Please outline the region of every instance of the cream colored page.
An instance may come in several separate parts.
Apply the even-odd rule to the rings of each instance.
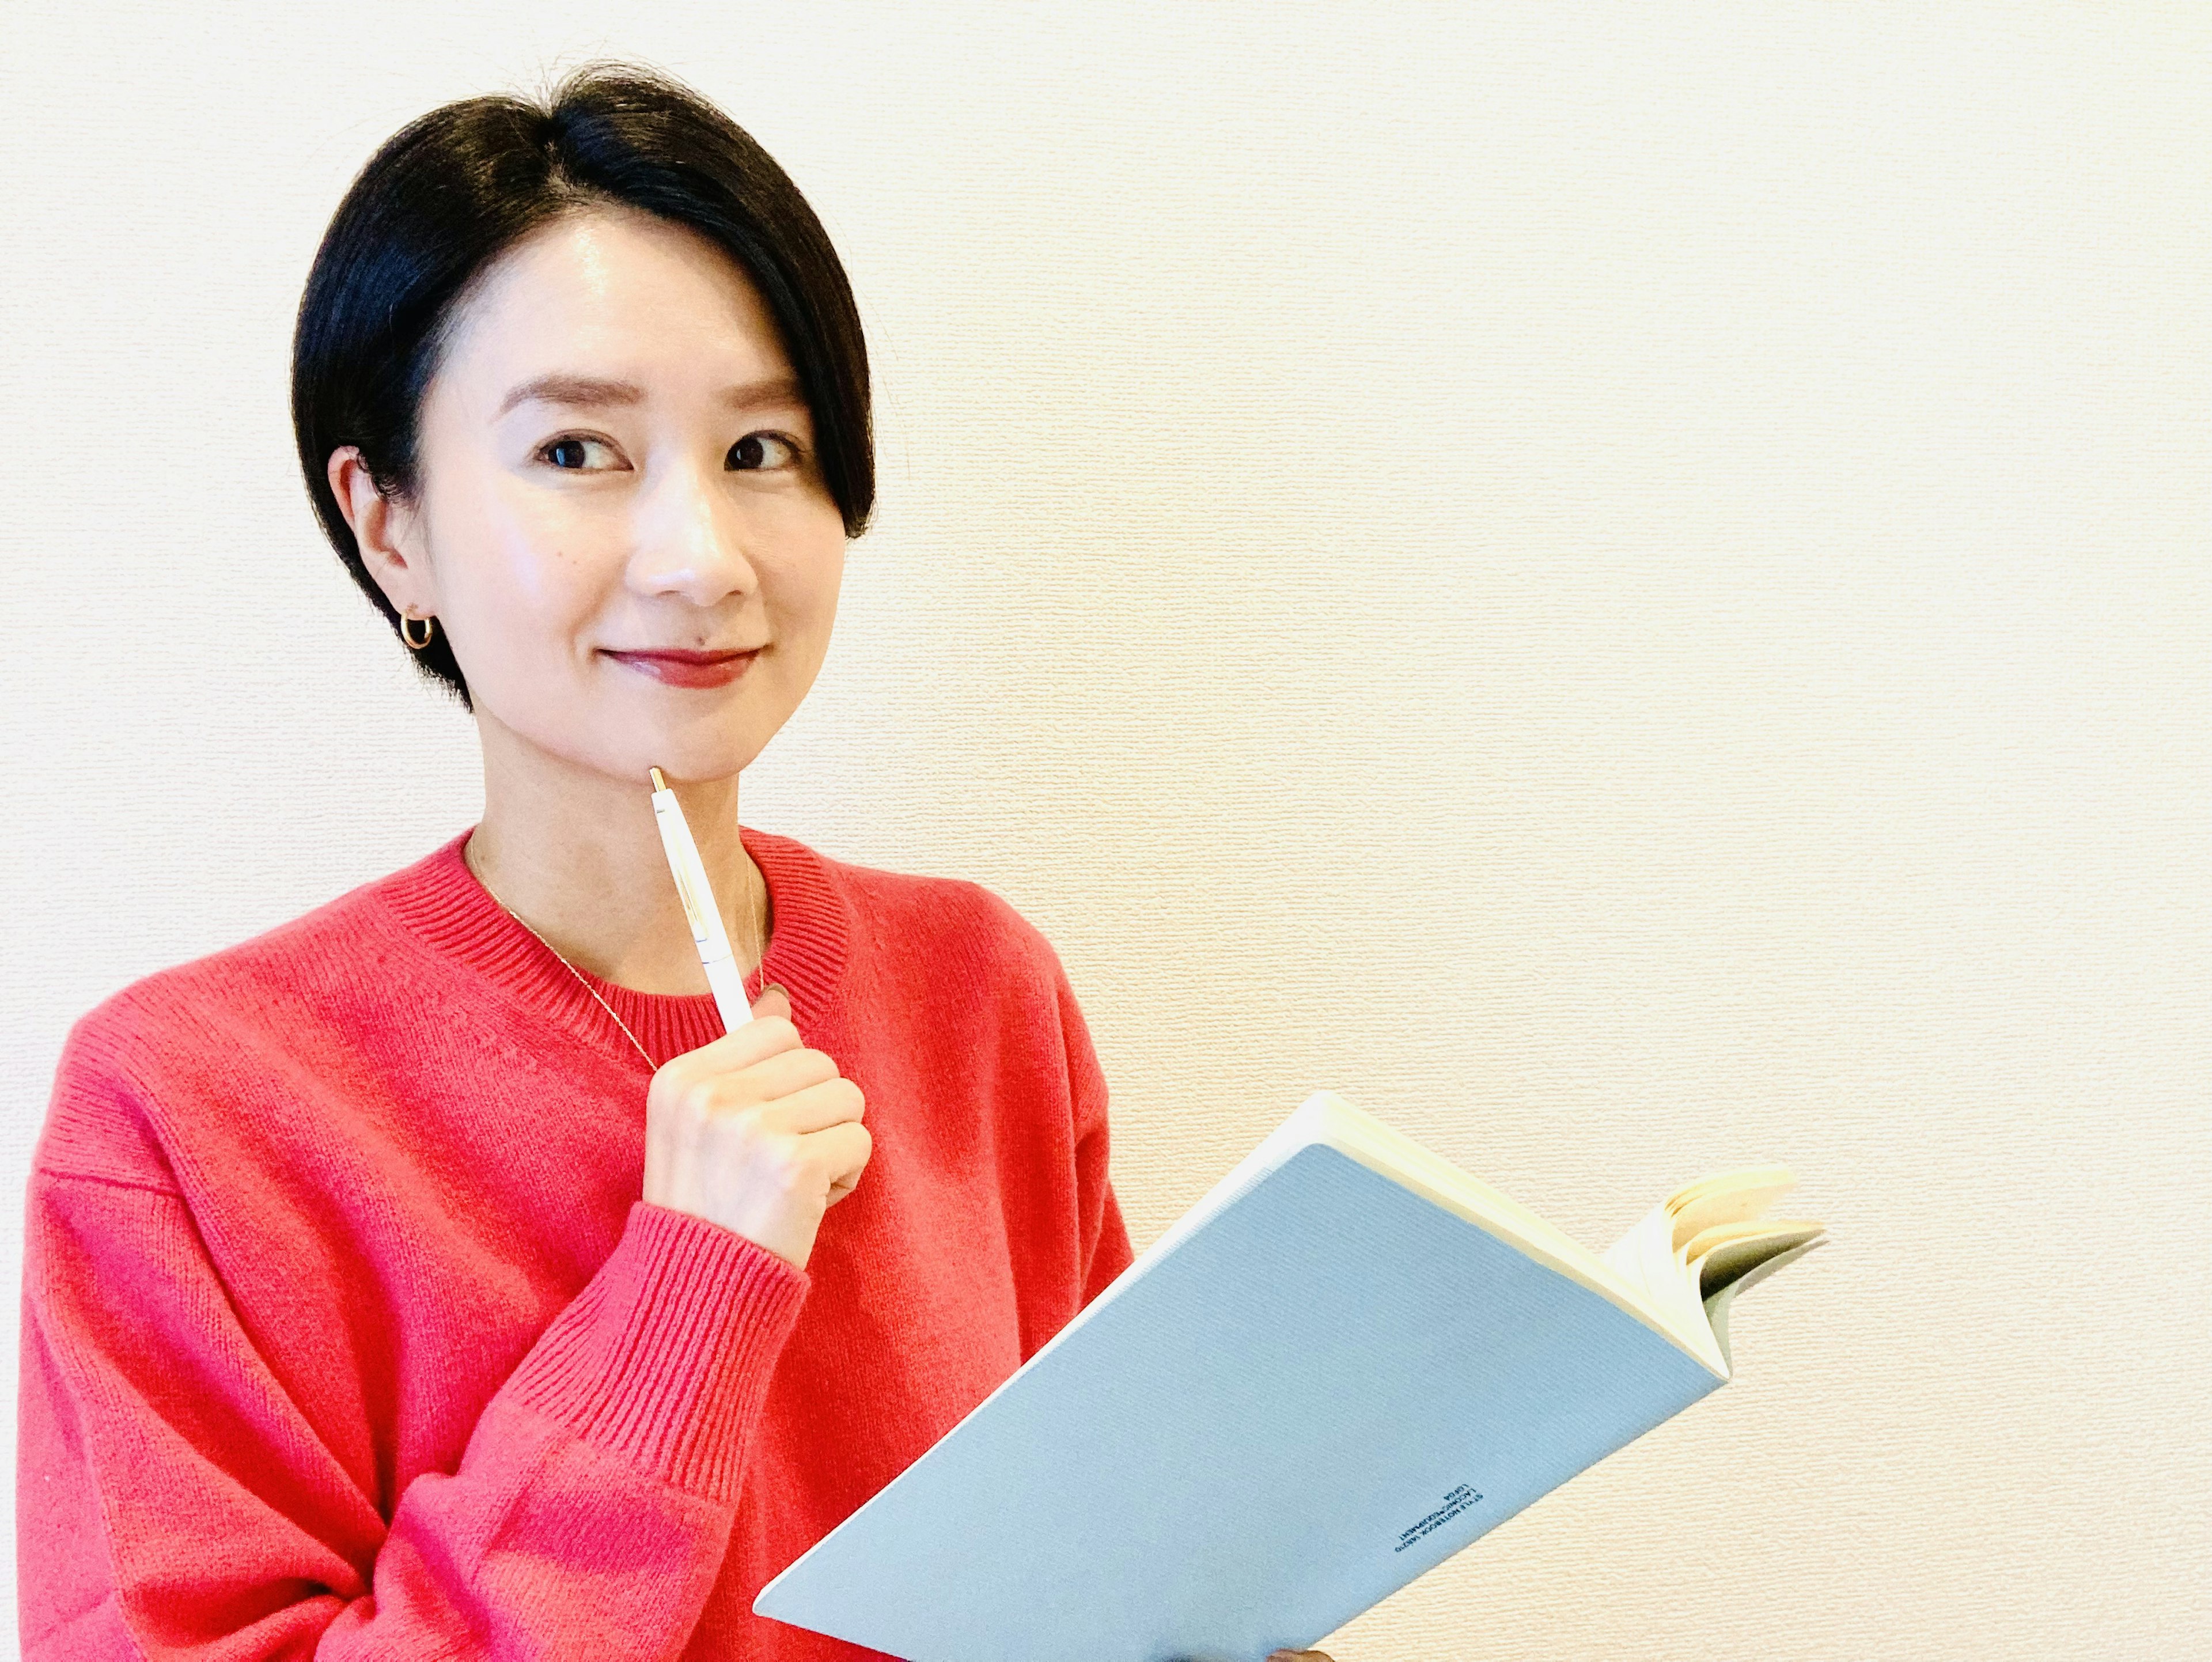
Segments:
[[[1787,1167],[1751,1168],[1706,1178],[1676,1193],[1666,1204],[1675,1218],[1672,1245],[1680,1247],[1701,1231],[1716,1226],[1747,1221],[1761,1215],[1779,1196],[1795,1186],[1795,1175]]]

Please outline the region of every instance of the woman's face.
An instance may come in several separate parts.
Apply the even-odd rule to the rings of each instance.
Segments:
[[[395,605],[435,616],[466,679],[477,717],[567,760],[636,784],[657,764],[674,781],[727,777],[748,764],[802,702],[826,656],[842,576],[847,539],[815,458],[813,427],[770,314],[740,266],[702,234],[632,210],[580,210],[539,229],[501,255],[456,311],[454,332],[420,410],[417,502],[392,508],[389,554],[362,551]],[[741,672],[684,673],[637,653],[757,649]]]

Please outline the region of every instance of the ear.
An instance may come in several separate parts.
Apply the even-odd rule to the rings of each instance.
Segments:
[[[327,462],[327,475],[331,489],[355,537],[363,563],[391,603],[403,616],[434,617],[440,612],[434,580],[424,554],[418,515],[408,504],[387,497],[378,488],[356,446],[347,445],[333,450]]]

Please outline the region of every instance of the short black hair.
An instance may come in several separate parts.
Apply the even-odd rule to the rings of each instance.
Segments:
[[[339,447],[356,444],[380,491],[406,501],[418,491],[417,428],[421,401],[443,354],[455,301],[477,273],[527,233],[567,213],[599,204],[627,204],[700,232],[732,254],[756,286],[775,321],[813,419],[818,465],[850,538],[864,531],[874,503],[874,463],[866,348],[848,277],[822,224],[792,180],[752,137],[710,101],[663,70],[604,60],[572,70],[538,102],[499,94],[453,101],[412,120],[383,143],[353,180],[321,240],[304,288],[293,340],[292,405],[299,457],[321,527],[354,579],[398,633],[400,617],[368,570],[327,478],[328,457]],[[442,630],[411,660],[472,709],[467,686]]]

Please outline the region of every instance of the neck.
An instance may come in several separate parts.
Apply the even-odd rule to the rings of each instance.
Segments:
[[[707,980],[668,866],[651,802],[651,784],[642,768],[634,785],[534,750],[525,758],[485,728],[485,809],[463,851],[470,869],[495,898],[570,964],[621,986],[647,993],[698,995],[708,991]],[[757,965],[769,931],[767,885],[738,836],[738,777],[672,785],[694,837],[739,968],[749,973]]]

